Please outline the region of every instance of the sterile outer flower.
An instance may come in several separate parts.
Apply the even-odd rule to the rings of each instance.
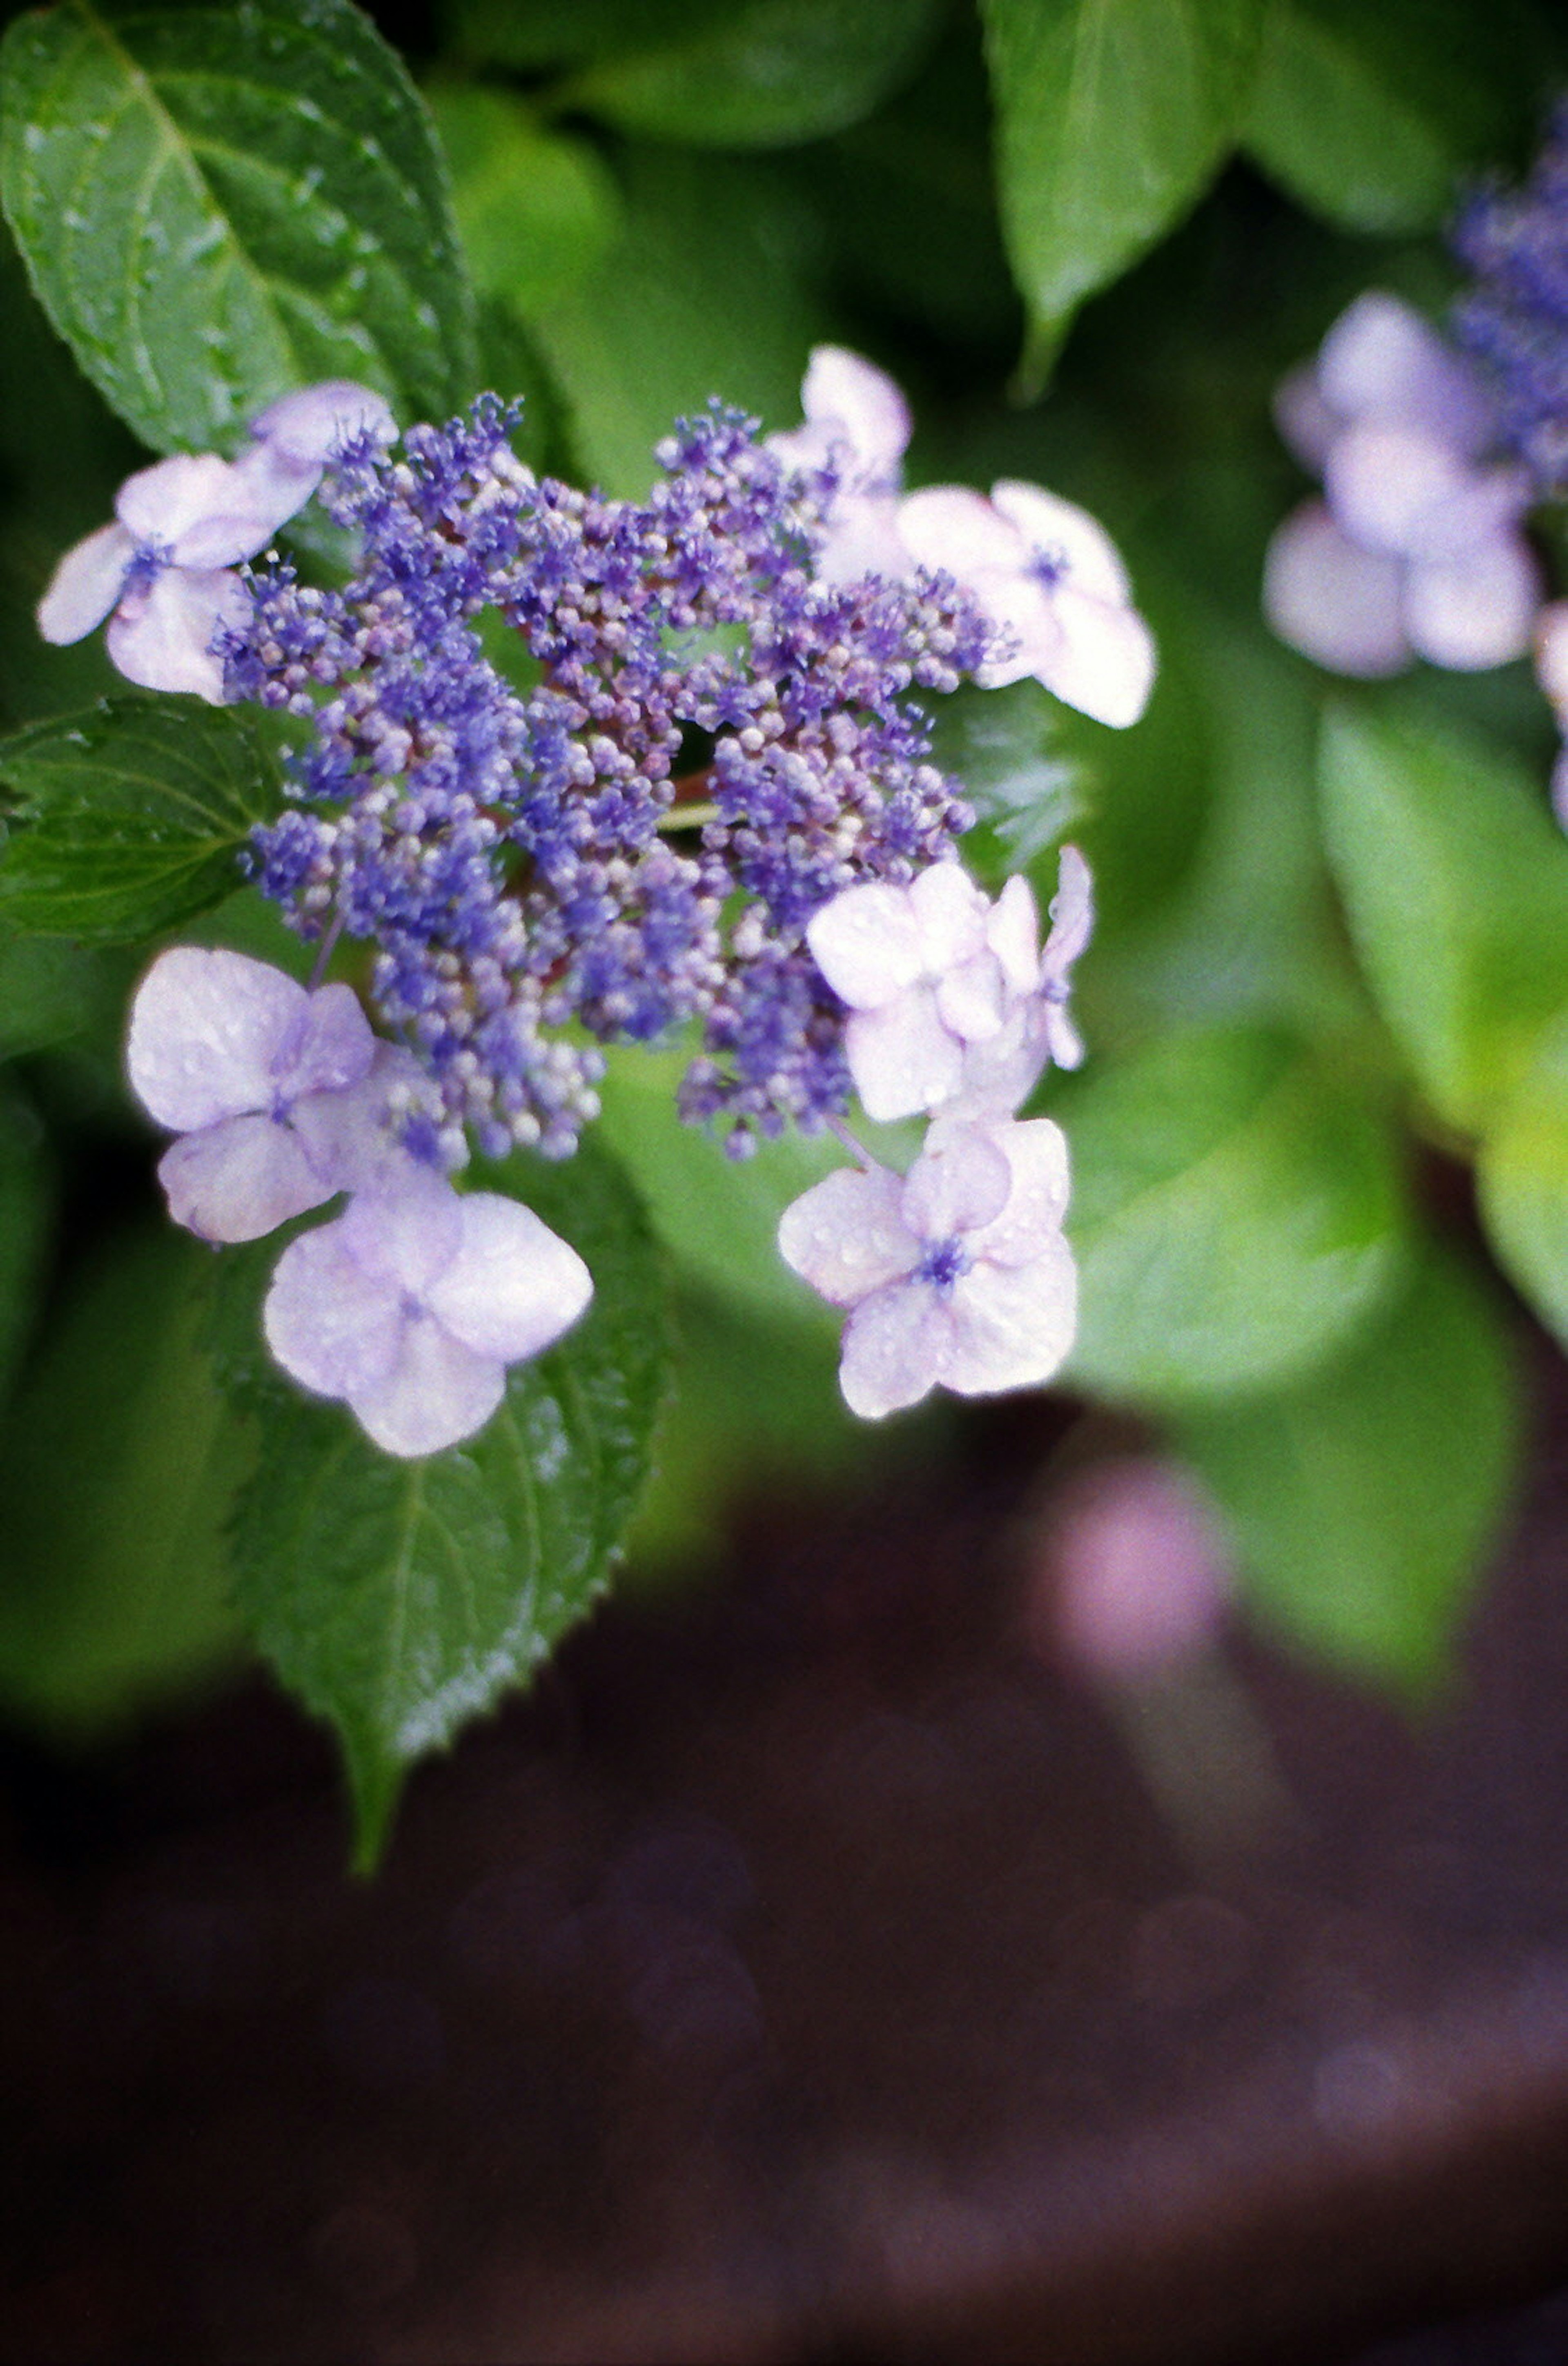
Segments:
[[[279,1260],[262,1313],[265,1336],[276,1359],[291,1377],[312,1392],[346,1403],[374,1442],[389,1454],[411,1459],[440,1450],[477,1433],[502,1401],[507,1366],[541,1353],[579,1319],[593,1294],[591,1275],[576,1251],[524,1205],[496,1193],[460,1195],[442,1177],[414,1169],[401,1188],[386,1197],[356,1196],[342,1216],[291,1243]]]
[[[62,558],[36,613],[39,635],[53,645],[74,643],[109,617],[107,649],[118,672],[144,688],[195,693],[216,704],[224,699],[223,661],[213,647],[220,633],[242,630],[250,610],[250,595],[232,568],[267,546],[277,528],[312,496],[333,445],[365,431],[385,439],[391,417],[382,398],[345,381],[333,381],[284,398],[255,422],[252,447],[234,464],[212,455],[177,455],[131,475],[119,489],[114,523],[87,535]]]
[[[1004,1023],[995,1035],[965,1045],[959,1091],[942,1113],[997,1118],[1015,1113],[1049,1064],[1070,1070],[1081,1065],[1085,1048],[1067,1010],[1073,966],[1089,943],[1094,921],[1091,873],[1080,851],[1069,843],[1060,850],[1057,891],[1050,905],[1051,927],[1043,953],[1038,949],[1038,923],[1032,896],[1023,880],[1010,881],[998,906],[990,934],[993,946],[1003,952],[1010,990]]]
[[[1000,687],[1032,674],[1062,701],[1104,723],[1122,728],[1138,721],[1152,690],[1156,660],[1153,636],[1132,603],[1130,581],[1119,555],[1102,527],[1085,510],[1032,484],[1006,479],[994,484],[989,501],[969,488],[943,485],[908,495],[898,507],[898,531],[919,565],[954,576],[1007,640],[1005,651],[984,663],[976,677],[986,687]]]
[[[1056,1372],[1069,1350],[1076,1332],[1077,1269],[1061,1229],[1068,1196],[1067,1151],[1062,1131],[1049,1120],[975,1123],[943,1119],[931,1126],[924,1149],[905,1178],[877,1166],[831,1174],[784,1210],[777,1236],[784,1259],[830,1303],[850,1310],[841,1348],[840,1386],[852,1411],[874,1419],[917,1402],[935,1384],[967,1396],[1043,1384]]]
[[[766,448],[791,468],[807,472],[830,471],[837,479],[825,518],[826,534],[817,554],[815,572],[821,581],[840,584],[874,573],[900,580],[913,573],[911,558],[898,533],[897,517],[903,456],[910,434],[909,410],[901,390],[887,375],[855,353],[834,345],[814,347],[802,389],[803,426],[765,438]]]
[[[1372,289],[1358,297],[1327,332],[1314,360],[1287,375],[1275,397],[1275,418],[1283,440],[1305,468],[1320,474],[1334,445],[1348,429],[1359,425],[1418,429],[1451,452],[1472,458],[1492,444],[1495,407],[1477,372],[1418,312],[1387,291]]]
[[[164,1154],[158,1169],[175,1221],[211,1242],[257,1239],[291,1217],[322,1203],[345,1185],[330,1155],[331,1128],[310,1134],[311,1118],[370,1073],[378,1046],[362,1008],[350,987],[332,984],[312,993],[269,964],[228,950],[176,947],[158,956],[132,1004],[128,1054],[130,1082],[153,1119],[180,1136]]]

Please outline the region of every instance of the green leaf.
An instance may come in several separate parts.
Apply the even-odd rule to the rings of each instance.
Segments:
[[[113,1014],[117,1020],[128,980],[118,974],[120,965],[63,941],[20,934],[0,925],[0,1059],[7,1059],[63,1042],[101,1025]]]
[[[624,158],[626,231],[615,248],[582,285],[533,314],[529,323],[565,396],[583,472],[615,494],[641,495],[654,478],[653,448],[680,415],[697,412],[716,394],[781,426],[798,421],[800,377],[808,347],[831,328],[805,292],[804,277],[815,250],[814,220],[765,160],[728,160],[652,147],[629,151]]]
[[[647,48],[650,34],[673,39],[723,16],[729,0],[447,0],[446,10],[457,51],[466,60],[526,70]]]
[[[575,77],[560,95],[560,104],[598,115],[632,131],[697,145],[765,147],[804,141],[841,130],[869,115],[885,95],[910,74],[936,21],[936,0],[735,0],[721,17],[698,11],[629,52],[608,57]]]
[[[1481,1145],[1476,1170],[1481,1212],[1501,1264],[1561,1339],[1568,1340],[1568,1010],[1546,1030],[1531,1060]]]
[[[1074,734],[1066,709],[1032,679],[998,690],[964,688],[935,704],[933,717],[933,760],[956,777],[976,815],[976,828],[964,840],[964,863],[989,883],[1024,868],[1056,847],[1086,816],[1093,800],[1093,767]]]
[[[135,941],[164,929],[231,894],[238,883],[237,858],[254,826],[276,815],[282,797],[272,719],[177,697],[128,696],[106,701],[85,713],[31,726],[0,744],[0,781],[18,800],[18,821],[0,853],[0,920],[12,928],[102,944]]]
[[[1260,1403],[1186,1420],[1175,1435],[1227,1520],[1243,1566],[1247,1602],[1264,1618],[1305,1649],[1362,1676],[1425,1691],[1445,1672],[1457,1626],[1518,1474],[1522,1396],[1495,1300],[1454,1260],[1429,1250],[1419,1259],[1407,1288],[1336,1358],[1300,1388]]]
[[[0,1584],[0,1689],[13,1709],[49,1730],[83,1735],[116,1726],[143,1705],[191,1683],[240,1648],[240,1629],[230,1606],[222,1524],[250,1455],[250,1439],[223,1405],[198,1340],[198,1303],[212,1258],[205,1247],[164,1223],[122,1235],[70,1279],[0,1440],[6,1552]]]
[[[471,387],[472,302],[452,223],[440,153],[423,108],[398,59],[351,0],[245,0],[245,6],[142,5],[141,0],[69,0],[17,19],[0,50],[0,197],[49,316],[112,407],[155,449],[233,445],[245,420],[285,389],[342,375],[379,387],[404,420],[440,416]]]
[[[998,180],[1003,228],[1013,270],[1034,327],[1032,361],[1024,369],[1035,385],[1075,309],[1161,237],[1190,208],[1230,148],[1254,67],[1263,12],[1262,0],[981,0],[998,120]]]
[[[223,1315],[221,1376],[233,1399],[260,1416],[260,1461],[237,1509],[233,1536],[238,1600],[254,1639],[291,1690],[338,1730],[356,1805],[360,1865],[376,1862],[407,1769],[531,1673],[603,1590],[644,1482],[668,1367],[661,1266],[637,1204],[612,1159],[588,1146],[562,1167],[520,1161],[499,1176],[583,1254],[595,1280],[590,1313],[554,1350],[511,1371],[503,1405],[476,1439],[416,1461],[395,1459],[372,1445],[344,1408],[306,1399],[268,1365],[261,1349],[255,1303],[275,1259],[225,1260],[250,1286]]]
[[[39,1120],[29,1104],[7,1083],[0,1087],[0,1402],[8,1392],[31,1329],[45,1279],[44,1261],[53,1219],[52,1178]]]
[[[1358,950],[1382,1013],[1437,1114],[1465,1132],[1482,1131],[1516,1087],[1545,1022],[1568,1002],[1568,845],[1551,818],[1540,785],[1495,750],[1410,716],[1347,707],[1327,716],[1321,750],[1321,785],[1327,849]]]
[[[1404,1214],[1394,1144],[1380,1116],[1280,1031],[1258,1026],[1177,1032],[1058,1089],[1051,1106],[1071,1144],[1074,1181],[1067,1231],[1080,1265],[1080,1335],[1067,1370],[1082,1383],[1142,1405],[1176,1405],[1265,1387],[1314,1366],[1362,1321],[1393,1283],[1404,1258]]]
[[[612,246],[619,228],[620,198],[615,180],[596,151],[585,141],[542,128],[523,103],[503,91],[440,84],[427,94],[451,163],[456,220],[476,287],[481,295],[501,299],[525,315],[581,282]]]

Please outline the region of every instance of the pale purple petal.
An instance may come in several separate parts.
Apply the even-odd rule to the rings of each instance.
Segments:
[[[960,582],[970,583],[977,571],[1018,575],[1028,557],[1028,546],[1016,528],[984,497],[971,489],[956,485],[926,488],[905,497],[898,509],[899,534],[918,562],[930,569],[951,572]]]
[[[892,378],[856,353],[833,345],[818,345],[812,350],[801,394],[806,419],[845,443],[863,477],[878,484],[896,484],[901,459],[909,439],[910,417],[905,396]]]
[[[367,1076],[378,1044],[358,997],[346,984],[332,983],[310,995],[302,1026],[290,1047],[290,1059],[279,1085],[290,1099],[304,1094],[336,1090],[355,1084]]]
[[[321,382],[290,393],[275,401],[251,423],[254,436],[272,445],[284,459],[299,467],[314,467],[319,470],[344,444],[367,432],[384,446],[396,440],[397,426],[390,406],[379,393],[356,382],[341,379]]]
[[[462,1236],[462,1200],[446,1178],[411,1161],[394,1190],[386,1196],[356,1195],[337,1224],[344,1245],[367,1273],[421,1301],[458,1253]]]
[[[1451,558],[1514,523],[1529,504],[1529,489],[1521,471],[1509,468],[1479,469],[1428,435],[1411,429],[1374,424],[1354,428],[1337,441],[1325,467],[1325,490],[1334,515],[1349,538],[1362,547],[1401,558]]]
[[[332,1398],[386,1382],[398,1364],[406,1321],[402,1294],[395,1281],[367,1273],[345,1237],[346,1216],[304,1234],[282,1252],[263,1310],[263,1329],[270,1350],[285,1370],[304,1387]]]
[[[829,584],[854,582],[869,574],[897,581],[907,580],[915,572],[915,562],[898,531],[897,498],[880,493],[840,493],[831,506],[825,537],[817,555],[815,571],[818,580]]]
[[[877,883],[845,889],[814,916],[805,931],[811,954],[836,994],[853,1008],[872,1009],[886,1004],[921,976],[925,965],[919,922],[906,889]]]
[[[954,1284],[948,1305],[949,1323],[937,1377],[944,1386],[961,1394],[987,1394],[1045,1383],[1059,1369],[1074,1342],[1077,1320],[1077,1278],[1074,1261],[1065,1240],[1057,1234],[1041,1256],[1023,1266],[1005,1268],[979,1261]]]
[[[333,1194],[314,1167],[302,1143],[288,1124],[261,1112],[232,1116],[179,1136],[163,1155],[157,1169],[174,1221],[209,1241],[232,1244],[261,1238],[291,1218],[322,1203]]]
[[[1047,558],[1074,588],[1114,606],[1125,606],[1131,599],[1131,583],[1116,546],[1099,522],[1086,510],[1036,485],[1018,480],[1001,480],[992,486],[991,499],[995,509],[1017,529],[1029,556]]]
[[[1020,873],[1006,881],[987,926],[987,944],[998,962],[1007,988],[1014,995],[1029,994],[1038,986],[1043,972],[1038,910],[1031,884]],[[1063,863],[1070,851],[1088,873],[1075,850],[1063,849]]]
[[[286,1057],[309,1006],[305,988],[271,965],[229,950],[175,947],[159,956],[144,977],[132,1004],[127,1065],[131,1086],[157,1122],[184,1132],[248,1110],[269,1110],[276,1098],[278,1063]]]
[[[1348,539],[1321,502],[1309,502],[1297,509],[1275,532],[1265,561],[1263,604],[1269,622],[1280,637],[1324,666],[1349,675],[1371,678],[1394,673],[1409,662],[1411,653],[1402,617],[1402,569],[1394,560],[1360,550]]]
[[[403,1324],[396,1363],[387,1379],[347,1391],[349,1405],[374,1443],[389,1453],[409,1459],[442,1450],[475,1435],[493,1415],[504,1395],[505,1368],[500,1358],[479,1355],[448,1335],[434,1317],[415,1314]]]
[[[1333,443],[1347,422],[1344,415],[1329,403],[1319,385],[1316,366],[1308,363],[1291,372],[1277,389],[1272,407],[1279,433],[1292,455],[1312,473],[1320,473]]]
[[[864,1300],[850,1315],[843,1333],[840,1380],[842,1394],[851,1410],[863,1418],[876,1419],[919,1401],[937,1380],[949,1346],[950,1314],[934,1291],[920,1282],[895,1282]]]
[[[117,515],[139,544],[164,550],[177,566],[206,569],[226,567],[254,554],[265,539],[266,529],[250,503],[245,478],[232,465],[213,455],[178,455],[135,474],[122,484],[116,503]]]
[[[1156,675],[1156,655],[1153,636],[1141,615],[1131,608],[1111,605],[1080,592],[1070,578],[1058,588],[1051,603],[1058,637],[1055,648],[1036,663],[1033,671],[1045,687],[1066,704],[1111,727],[1123,728],[1136,722],[1145,711]]]
[[[508,1363],[538,1354],[581,1318],[592,1296],[592,1279],[582,1258],[529,1209],[501,1194],[475,1193],[461,1198],[462,1235],[457,1256],[425,1292],[425,1302],[446,1330],[468,1348]]]
[[[890,1121],[937,1107],[958,1090],[963,1075],[963,1046],[942,1022],[933,987],[917,985],[879,1010],[852,1012],[844,1031],[844,1053],[865,1113],[876,1122]]]
[[[785,1263],[832,1305],[850,1307],[915,1268],[922,1246],[904,1223],[901,1210],[904,1177],[875,1166],[869,1170],[838,1169],[786,1207],[779,1222],[778,1245]]]
[[[53,645],[66,645],[79,640],[103,622],[119,598],[125,574],[134,553],[134,539],[122,524],[112,523],[80,540],[62,557],[37,609],[37,623],[40,637]]]
[[[999,636],[999,646],[976,668],[974,679],[984,688],[1000,688],[1031,675],[1045,682],[1052,668],[1062,659],[1066,646],[1056,594],[1036,580],[1024,574],[977,570],[964,580],[969,592]]]
[[[985,1138],[1007,1166],[1009,1180],[1006,1198],[993,1220],[973,1232],[967,1245],[974,1258],[1006,1268],[1022,1266],[1050,1252],[1055,1236],[1060,1232],[1069,1199],[1068,1145],[1060,1127],[1048,1119],[997,1123],[986,1130]]]
[[[1561,723],[1568,716],[1568,600],[1557,600],[1541,608],[1536,619],[1534,637],[1535,667],[1538,682]]]
[[[956,860],[935,862],[919,873],[906,890],[919,930],[922,975],[932,977],[984,950],[990,908],[987,897]]]
[[[1383,420],[1428,429],[1458,452],[1475,454],[1492,439],[1493,408],[1472,370],[1412,308],[1385,291],[1371,290],[1359,297],[1328,332],[1319,350],[1316,377],[1325,400],[1347,420]]]
[[[305,1143],[317,1171],[334,1189],[385,1197],[400,1188],[417,1164],[400,1140],[403,1116],[426,1090],[425,1075],[414,1054],[403,1046],[377,1042],[368,1068],[359,1081],[344,1088],[305,1095],[295,1102],[291,1114],[293,1126]]]
[[[196,693],[213,704],[224,702],[223,661],[212,649],[220,629],[241,630],[251,613],[251,597],[238,576],[227,571],[194,571],[171,566],[159,573],[144,595],[123,601],[109,623],[106,644],[110,660],[128,680],[152,690]]]
[[[1059,852],[1057,890],[1049,906],[1051,926],[1041,964],[1042,975],[1047,982],[1064,980],[1090,941],[1094,921],[1091,869],[1075,845],[1064,844]]]
[[[1404,619],[1412,646],[1431,663],[1455,670],[1480,670],[1511,661],[1528,652],[1541,591],[1539,566],[1528,544],[1517,534],[1504,532],[1450,563],[1425,562],[1412,565],[1405,575]]]
[[[986,1127],[934,1123],[906,1180],[900,1205],[906,1229],[929,1244],[978,1233],[1002,1216],[1013,1184],[1009,1158]]]
[[[258,527],[253,548],[259,549],[271,539],[280,526],[295,515],[315,493],[324,471],[321,463],[293,461],[280,448],[268,441],[254,443],[235,463],[236,474],[243,479],[245,502]]]
[[[1010,1001],[1001,965],[988,950],[953,968],[936,982],[937,1010],[944,1027],[966,1043],[990,1041],[1001,1031]]]
[[[988,1119],[1010,1116],[1025,1099],[1051,1059],[1063,1067],[1078,1065],[1083,1051],[1060,1008],[1036,995],[1018,1004],[999,1033],[984,1043],[966,1045],[959,1090],[942,1110],[942,1118]],[[1064,1060],[1062,1050],[1074,1048],[1077,1056]]]

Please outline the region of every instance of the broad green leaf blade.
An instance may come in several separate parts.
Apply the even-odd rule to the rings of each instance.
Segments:
[[[1458,1624],[1516,1481],[1522,1440],[1522,1398],[1507,1338],[1493,1299],[1454,1259],[1427,1250],[1416,1264],[1410,1284],[1341,1355],[1292,1391],[1183,1422],[1175,1434],[1230,1525],[1244,1572],[1247,1602],[1285,1635],[1311,1651],[1366,1678],[1424,1691],[1445,1672]]]
[[[198,1339],[200,1297],[212,1262],[209,1250],[162,1222],[121,1234],[66,1281],[38,1357],[0,1434],[0,1523],[7,1540],[0,1583],[0,1690],[13,1709],[49,1729],[80,1735],[117,1726],[145,1704],[180,1689],[239,1651],[243,1636],[227,1599],[229,1567],[221,1529],[254,1442],[223,1404]]]
[[[471,389],[472,301],[453,228],[442,162],[427,116],[400,63],[352,0],[246,0],[246,6],[140,5],[140,0],[65,0],[14,22],[0,51],[0,197],[49,316],[112,407],[155,449],[233,445],[245,421],[285,389],[327,377],[348,376],[382,389],[403,421],[441,416]]]
[[[1187,212],[1231,147],[1253,73],[1263,14],[1262,0],[981,0],[996,109],[999,193],[1005,241],[1034,330],[1035,377],[1075,310],[1085,298],[1118,276]]]
[[[117,962],[58,939],[40,939],[0,926],[0,1061],[73,1039],[111,1020],[118,1026],[129,979],[124,960]]]
[[[1568,1003],[1568,844],[1550,816],[1541,786],[1495,749],[1406,716],[1346,707],[1327,716],[1320,752],[1325,841],[1356,945],[1382,1012],[1426,1097],[1441,1118],[1465,1132],[1482,1131],[1517,1086],[1545,1022]]]
[[[964,688],[934,704],[933,760],[956,777],[976,816],[976,828],[963,841],[965,864],[990,884],[1028,867],[1067,838],[1096,803],[1094,765],[1084,743],[1095,726],[1075,735],[1067,710],[1038,683],[1028,679],[998,690]]]
[[[224,1319],[226,1387],[261,1418],[260,1462],[237,1510],[233,1537],[239,1605],[255,1639],[290,1689],[339,1732],[357,1810],[359,1863],[376,1862],[407,1769],[532,1672],[604,1589],[645,1478],[668,1368],[662,1267],[633,1195],[609,1157],[586,1146],[563,1167],[522,1161],[502,1177],[581,1253],[594,1276],[595,1298],[587,1316],[554,1350],[512,1370],[503,1405],[476,1439],[415,1462],[397,1459],[374,1448],[344,1408],[308,1400],[265,1363],[252,1290],[239,1331],[232,1310]],[[249,1268],[263,1286],[273,1263],[270,1254]]]
[[[1482,1216],[1501,1264],[1559,1337],[1568,1342],[1568,1011],[1544,1032],[1513,1094],[1497,1113],[1480,1148],[1476,1170]]]
[[[470,85],[437,84],[427,94],[452,169],[455,213],[474,284],[481,296],[497,298],[526,315],[582,280],[614,243],[622,210],[618,189],[608,168],[589,142],[545,129],[510,93]]]
[[[1147,1407],[1176,1406],[1270,1386],[1314,1366],[1361,1323],[1395,1280],[1404,1260],[1404,1219],[1394,1144],[1382,1117],[1281,1032],[1255,1026],[1177,1032],[1056,1090],[1050,1107],[1067,1132],[1075,1177],[1066,1229],[1080,1266],[1080,1332],[1067,1374],[1089,1387]]]
[[[0,853],[0,921],[10,928],[99,944],[136,941],[172,925],[231,894],[240,882],[238,858],[254,827],[280,810],[282,791],[272,718],[175,697],[128,696],[101,703],[86,713],[30,727],[0,744],[0,783],[17,801],[17,818]]]
[[[734,0],[721,16],[695,12],[676,27],[659,28],[634,51],[608,57],[574,78],[560,96],[563,103],[637,132],[695,145],[767,147],[814,139],[858,122],[912,72],[937,19],[937,0]]]
[[[650,39],[675,40],[724,15],[728,0],[449,0],[442,12],[451,28],[454,49],[464,60],[527,70],[647,49]]]

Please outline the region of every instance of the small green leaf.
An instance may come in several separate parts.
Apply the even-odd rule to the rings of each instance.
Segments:
[[[1521,1445],[1521,1389],[1494,1299],[1456,1261],[1429,1250],[1418,1261],[1408,1287],[1336,1358],[1291,1393],[1184,1421],[1175,1435],[1226,1518],[1240,1554],[1248,1605],[1292,1640],[1360,1676],[1425,1691],[1445,1672],[1460,1618],[1517,1479]]]
[[[378,387],[405,421],[441,415],[469,389],[472,372],[471,297],[453,227],[440,152],[423,107],[399,60],[351,0],[246,0],[245,6],[69,0],[16,20],[0,52],[0,197],[49,316],[110,404],[154,449],[233,445],[244,421],[279,393],[315,379],[344,375]]]
[[[452,168],[455,213],[474,283],[480,295],[502,299],[525,316],[581,281],[613,244],[620,223],[620,194],[605,163],[586,141],[542,128],[521,100],[499,90],[444,84],[427,93]]]
[[[416,1461],[395,1459],[371,1444],[344,1408],[306,1399],[269,1366],[261,1348],[256,1303],[275,1257],[225,1260],[250,1286],[222,1313],[220,1377],[234,1401],[260,1416],[261,1459],[238,1508],[232,1535],[239,1603],[255,1640],[304,1705],[333,1723],[344,1749],[357,1812],[359,1864],[375,1864],[408,1768],[532,1672],[603,1591],[644,1482],[668,1368],[662,1269],[637,1202],[612,1159],[588,1146],[562,1167],[521,1161],[500,1175],[587,1259],[595,1283],[589,1314],[551,1352],[513,1369],[502,1406],[477,1438]]]
[[[1033,324],[1033,350],[1025,373],[1036,385],[1072,314],[1086,297],[1118,276],[1188,211],[1230,148],[1253,72],[1263,13],[1262,0],[981,0],[998,120],[998,182],[1004,234],[1017,281]]]
[[[1568,1340],[1568,1010],[1544,1031],[1536,1053],[1481,1145],[1476,1170],[1482,1216],[1502,1265],[1561,1339]]]
[[[1058,1089],[1051,1106],[1071,1144],[1074,1182],[1066,1229],[1080,1265],[1080,1332],[1068,1373],[1091,1387],[1146,1406],[1176,1405],[1268,1386],[1315,1365],[1360,1323],[1391,1286],[1403,1262],[1404,1221],[1394,1144],[1381,1118],[1281,1032],[1258,1026],[1177,1032]]]
[[[722,16],[698,11],[641,40],[637,50],[606,57],[574,78],[559,96],[561,105],[599,115],[626,130],[695,145],[769,147],[813,139],[858,122],[912,72],[937,19],[937,0],[734,0]]]
[[[222,899],[239,884],[238,857],[254,826],[276,816],[283,797],[272,720],[235,709],[209,707],[189,698],[130,696],[105,701],[85,713],[31,726],[0,744],[0,781],[18,801],[17,818],[0,853],[0,920],[13,928],[103,945],[141,939]]]
[[[1093,804],[1093,765],[1074,736],[1066,709],[1036,682],[1027,679],[996,691],[964,687],[936,704],[933,718],[933,759],[955,776],[976,817],[975,829],[964,841],[964,862],[989,882],[1025,868],[1068,837]]]
[[[239,1650],[242,1634],[229,1603],[222,1525],[252,1444],[222,1403],[197,1340],[198,1303],[212,1256],[203,1246],[162,1222],[118,1237],[68,1281],[37,1358],[0,1437],[6,1549],[0,1589],[0,1690],[14,1708],[45,1729],[76,1735],[115,1727],[146,1702],[177,1690]]]
[[[1383,1016],[1435,1111],[1464,1132],[1482,1131],[1516,1087],[1545,1022],[1568,1002],[1568,845],[1549,814],[1541,786],[1496,751],[1413,717],[1344,708],[1326,719],[1321,751],[1321,783],[1327,849],[1358,951]]]

